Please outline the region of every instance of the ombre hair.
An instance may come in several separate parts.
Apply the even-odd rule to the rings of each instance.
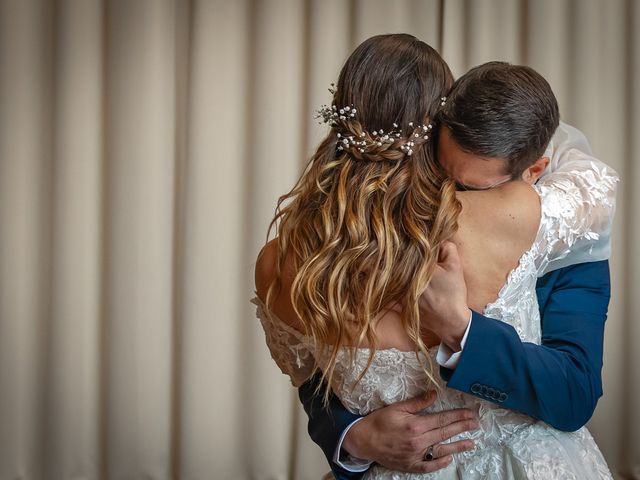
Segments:
[[[324,382],[331,384],[340,347],[350,348],[353,362],[355,350],[362,345],[370,349],[368,363],[359,380],[370,366],[376,349],[376,317],[395,303],[402,305],[401,323],[418,351],[423,352],[429,364],[424,370],[434,384],[428,351],[422,339],[418,301],[432,274],[442,242],[451,239],[457,229],[457,218],[461,208],[455,196],[455,184],[445,176],[435,160],[433,139],[417,138],[411,156],[396,147],[408,138],[399,138],[395,144],[378,144],[362,153],[357,148],[339,149],[345,135],[359,138],[377,130],[390,131],[396,126],[413,137],[413,124],[429,124],[454,81],[447,65],[437,52],[427,44],[408,34],[389,34],[371,37],[358,46],[343,65],[335,89],[332,103],[339,108],[350,105],[358,111],[357,117],[333,124],[329,133],[319,145],[293,189],[279,198],[268,232],[277,224],[277,251],[276,274],[267,291],[265,302],[269,310],[281,287],[285,260],[289,257],[295,273],[290,300],[306,335],[312,337],[316,347],[316,369],[321,369]],[[327,388],[323,400],[329,399]]]

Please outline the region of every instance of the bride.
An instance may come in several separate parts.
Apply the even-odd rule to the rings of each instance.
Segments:
[[[473,438],[476,449],[455,454],[446,468],[430,474],[402,474],[374,464],[364,478],[500,478],[589,479],[612,478],[605,461],[587,429],[564,433],[521,413],[506,410],[493,403],[447,388],[436,371],[434,359],[440,340],[429,329],[429,318],[420,314],[419,300],[442,253],[452,241],[459,247],[469,290],[469,305],[514,326],[523,340],[540,344],[540,324],[535,288],[536,277],[549,263],[561,259],[572,248],[588,249],[611,210],[592,200],[587,178],[597,181],[604,174],[588,161],[575,166],[575,185],[572,175],[550,175],[533,186],[544,169],[531,165],[522,176],[487,190],[457,191],[436,160],[434,136],[438,133],[434,121],[454,80],[446,64],[432,48],[408,34],[374,36],[361,44],[349,57],[341,71],[331,106],[323,107],[321,114],[331,127],[294,188],[280,198],[270,229],[277,224],[277,237],[266,244],[257,259],[255,303],[273,359],[297,387],[318,371],[346,408],[360,415],[415,396],[435,386],[439,399],[424,412],[466,407],[478,411],[479,431],[457,435],[452,441]],[[571,210],[576,193],[584,196],[584,208]],[[558,124],[557,119],[545,136],[539,158]]]

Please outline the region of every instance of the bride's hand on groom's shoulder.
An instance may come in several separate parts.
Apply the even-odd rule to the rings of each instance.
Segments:
[[[435,392],[431,391],[424,395],[376,410],[357,423],[347,432],[342,447],[351,455],[358,458],[374,461],[388,469],[413,473],[433,472],[449,465],[452,460],[452,454],[474,449],[474,441],[467,439],[449,443],[441,443],[460,433],[478,428],[477,418],[473,411],[465,408],[425,414],[418,413],[434,403],[436,398]],[[433,460],[425,460],[424,456],[431,445]]]
[[[427,287],[419,299],[420,314],[429,330],[433,331],[441,340],[455,352],[460,350],[460,342],[469,323],[471,314],[467,302],[467,290],[461,260],[456,246],[453,242],[447,241],[441,245],[439,258]]]

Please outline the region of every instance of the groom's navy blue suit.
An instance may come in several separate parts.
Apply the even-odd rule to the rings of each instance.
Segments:
[[[610,296],[609,264],[606,260],[569,266],[550,272],[538,280],[537,292],[542,324],[542,344],[538,345],[521,341],[513,327],[503,322],[473,312],[473,318],[464,349],[456,368],[452,370],[441,367],[440,372],[448,387],[494,402],[505,408],[520,411],[545,422],[560,430],[573,431],[584,425],[592,415],[602,391],[601,378],[604,327]],[[336,397],[332,396],[329,411],[323,409],[319,400],[313,396],[315,377],[299,389],[299,395],[309,417],[308,431],[311,437],[323,450],[337,479],[358,479],[364,474],[347,472],[331,461],[341,433],[358,417],[345,409]]]

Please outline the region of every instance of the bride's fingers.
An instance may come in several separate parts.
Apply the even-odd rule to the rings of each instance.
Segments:
[[[466,439],[450,443],[442,444],[438,444],[433,446],[433,459],[438,458],[453,454],[471,450],[475,449],[475,443],[471,439]]]

